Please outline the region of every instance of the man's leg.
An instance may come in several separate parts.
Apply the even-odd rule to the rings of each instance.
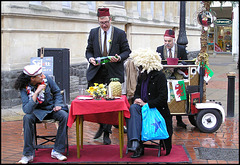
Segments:
[[[183,124],[182,117],[183,116],[178,116],[177,114],[176,118],[177,122],[177,126],[181,127],[186,129],[187,126],[184,122]]]
[[[103,124],[99,123],[100,126],[97,132],[94,137],[94,139],[96,139],[100,137],[102,135],[103,131]]]
[[[68,113],[66,111],[62,110],[56,112],[52,112],[52,118],[53,118],[58,121],[59,121],[59,126],[57,131],[56,140],[54,146],[54,150],[60,153],[64,153],[65,151],[65,147],[67,135],[67,129]]]
[[[23,155],[25,156],[29,156],[33,155],[34,151],[33,140],[34,136],[32,135],[34,135],[33,131],[34,131],[33,125],[36,120],[36,118],[34,114],[26,114],[23,118],[24,137],[24,144]]]
[[[111,139],[110,141],[109,134],[113,133],[112,132],[111,130],[112,126],[113,125],[107,124],[102,124],[103,126],[103,133],[104,131],[103,142],[106,146],[107,145],[111,144]]]
[[[140,137],[141,137],[142,123],[141,108],[140,106],[136,104],[132,104],[129,109],[131,116],[128,120],[128,118],[126,118],[127,129],[128,147],[129,150],[133,150],[137,148],[139,146],[132,146],[133,141],[138,142],[137,144],[139,144],[141,140]]]

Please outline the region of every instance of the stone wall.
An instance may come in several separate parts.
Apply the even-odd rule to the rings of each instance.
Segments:
[[[23,71],[21,70],[15,70],[13,71],[2,71],[1,74],[1,108],[3,109],[8,108],[21,104],[20,92],[14,89],[14,84],[18,76]],[[87,86],[86,71],[88,64],[89,63],[83,62],[85,63],[75,64],[70,66],[70,101],[78,94],[79,88],[86,88]]]

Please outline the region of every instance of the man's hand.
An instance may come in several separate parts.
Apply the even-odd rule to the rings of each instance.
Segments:
[[[89,61],[92,65],[97,66],[101,64],[96,64],[95,58],[91,57],[90,59],[89,57]]]
[[[143,102],[143,100],[139,98],[138,98],[134,100],[134,104],[139,104],[137,105],[143,106],[147,103]]]
[[[39,94],[40,92],[46,88],[46,85],[44,84],[42,84],[38,86],[35,92],[35,93]]]
[[[116,62],[120,61],[121,57],[117,54],[114,54],[116,55],[111,57],[110,62]]]
[[[61,110],[63,108],[61,106],[57,106],[53,108],[53,112],[54,110],[55,112]]]

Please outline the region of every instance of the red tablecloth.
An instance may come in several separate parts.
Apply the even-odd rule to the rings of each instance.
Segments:
[[[114,125],[118,125],[118,113],[119,111],[123,111],[124,117],[126,118],[130,118],[130,114],[129,109],[130,106],[127,97],[123,94],[120,99],[110,100],[104,100],[106,99],[98,100],[81,100],[77,99],[79,96],[74,99],[71,104],[70,110],[68,118],[68,126],[71,127],[75,120],[77,114],[78,115],[84,115],[84,121],[88,121],[92,122],[110,124]],[[124,125],[125,123],[125,119],[124,120]]]

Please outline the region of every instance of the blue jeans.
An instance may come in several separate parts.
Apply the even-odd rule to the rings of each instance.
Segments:
[[[67,128],[68,114],[67,112],[63,110],[58,110],[60,111],[54,112],[54,111],[46,116],[45,118],[52,118],[59,122],[59,126],[57,131],[56,140],[54,146],[54,150],[61,153],[65,152],[65,142],[67,134]],[[26,114],[23,118],[24,137],[24,144],[23,155],[25,156],[29,156],[33,155],[34,151],[34,144],[33,146],[34,138],[34,126],[33,124],[38,120],[34,114]]]
[[[141,141],[140,136],[141,138],[142,122],[142,117],[141,110],[141,106],[137,104],[132,104],[129,110],[131,115],[129,119],[127,117],[126,119],[127,133],[128,143],[128,147],[131,147],[131,141],[134,140],[138,140],[139,142]]]

